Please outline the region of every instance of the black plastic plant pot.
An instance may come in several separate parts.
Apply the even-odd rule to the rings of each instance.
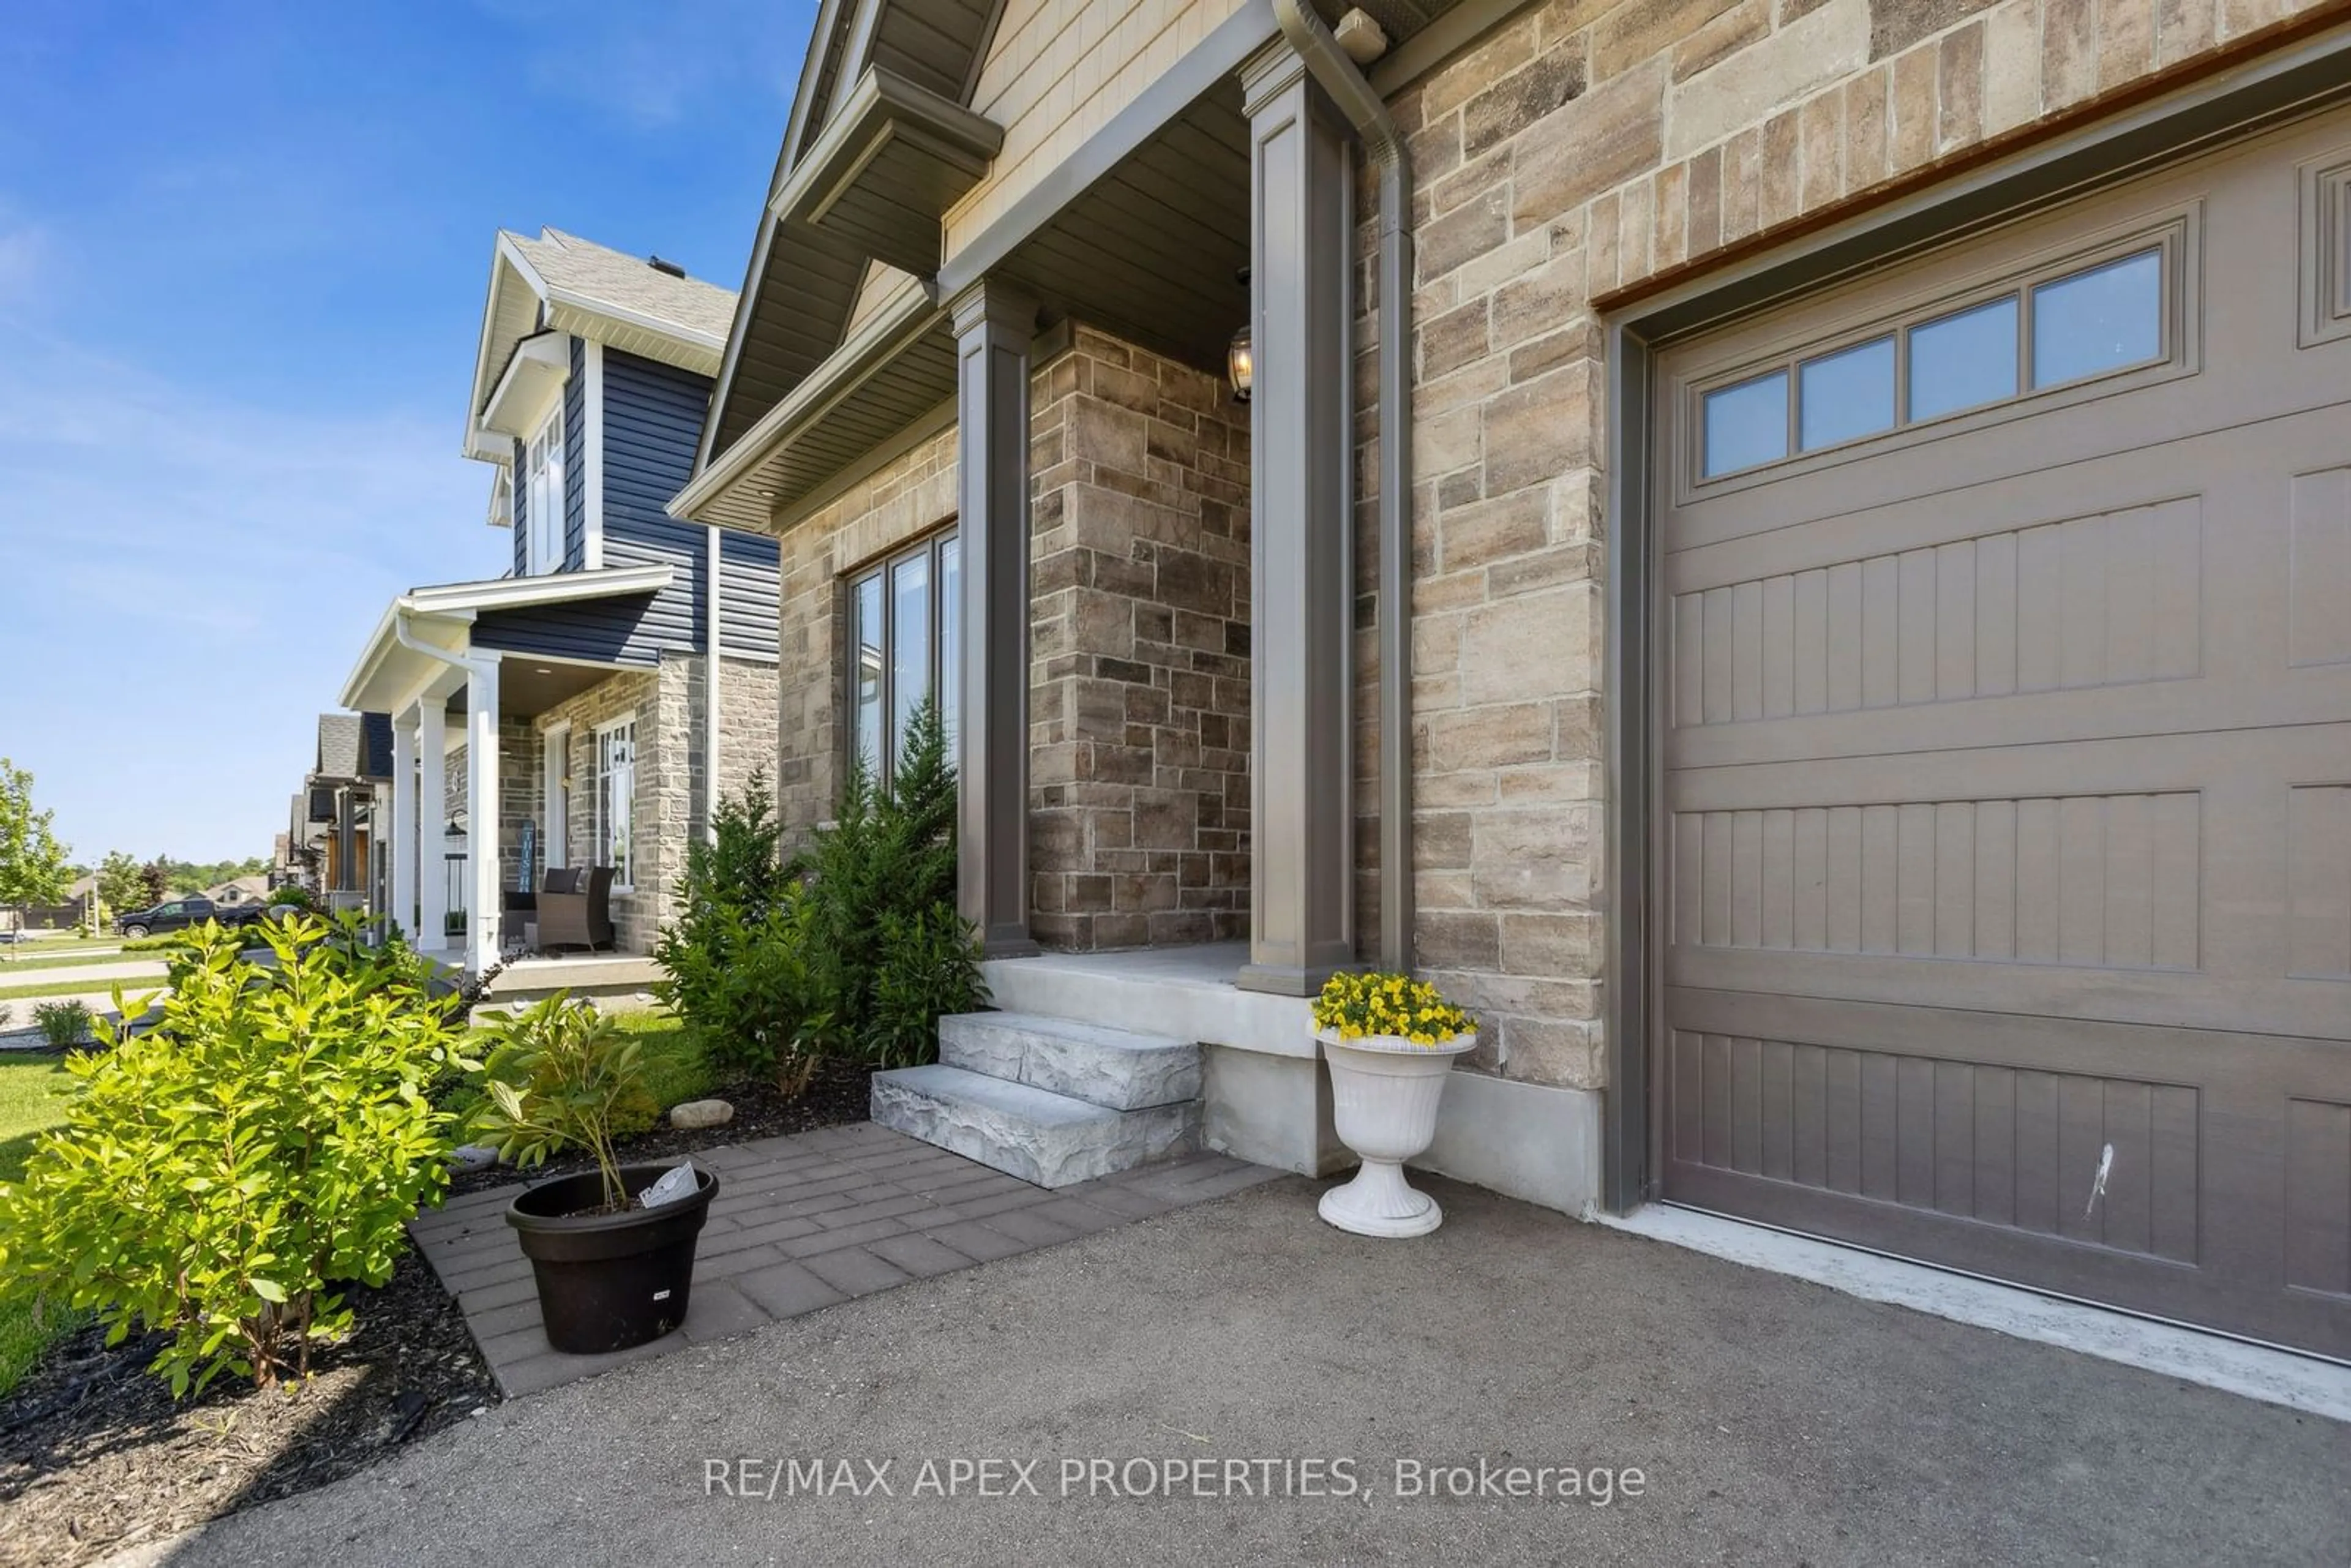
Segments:
[[[506,1215],[534,1270],[546,1334],[554,1349],[573,1354],[601,1354],[643,1343],[674,1331],[686,1318],[697,1239],[720,1185],[716,1175],[698,1167],[695,1195],[654,1207],[608,1215],[577,1213],[602,1202],[601,1177],[594,1171],[538,1184],[514,1199]],[[666,1164],[622,1166],[619,1174],[632,1198],[672,1167]]]

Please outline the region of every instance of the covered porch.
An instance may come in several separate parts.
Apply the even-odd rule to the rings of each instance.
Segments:
[[[936,439],[951,442],[960,575],[951,621],[961,797],[959,900],[994,961],[1058,951],[1182,947],[1236,988],[1301,998],[1374,946],[1388,963],[1409,964],[1403,632],[1401,538],[1371,528],[1379,496],[1407,493],[1399,442],[1387,453],[1351,343],[1374,302],[1357,284],[1354,131],[1266,10],[1251,7],[1220,25],[1046,177],[998,195],[999,127],[873,66],[776,185],[766,246],[848,240],[926,287],[868,286],[838,346],[703,468],[676,503],[683,514],[782,534],[829,528],[871,537],[842,501]],[[810,576],[859,567],[854,545],[810,554]],[[855,716],[807,726],[838,749]],[[1426,24],[1426,6],[1398,18],[1400,35]]]
[[[626,894],[637,761],[635,727],[575,737],[571,726],[549,722],[609,685],[632,677],[651,687],[658,674],[632,662],[539,652],[544,632],[598,606],[640,601],[668,584],[668,567],[591,571],[421,589],[393,601],[341,695],[344,706],[392,715],[393,752],[383,833],[387,863],[385,915],[422,950],[473,974],[549,942],[529,905],[552,871],[581,870],[580,898],[590,899],[590,882],[619,873]],[[619,935],[591,901],[562,924],[567,942],[587,952],[618,947]],[[622,845],[620,868],[600,848]]]

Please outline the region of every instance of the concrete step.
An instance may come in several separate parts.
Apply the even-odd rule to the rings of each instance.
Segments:
[[[1196,1100],[1124,1112],[943,1063],[875,1072],[871,1082],[870,1113],[873,1122],[1042,1186],[1060,1187],[1196,1148],[1200,1111]]]
[[[1146,1034],[1066,1019],[1002,1011],[943,1016],[938,1022],[940,1062],[983,1075],[1026,1084],[1109,1109],[1123,1111],[1179,1103],[1197,1099],[1201,1092],[1201,1054],[1197,1044],[1170,1036]]]

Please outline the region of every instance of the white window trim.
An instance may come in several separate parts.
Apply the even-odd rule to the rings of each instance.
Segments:
[[[583,444],[583,567],[590,571],[601,569],[603,555],[603,519],[604,344],[591,340],[584,344],[583,431],[569,434]]]
[[[543,736],[542,809],[543,845],[541,858],[545,870],[565,869],[569,864],[568,843],[569,804],[566,784],[569,772],[570,722],[565,721],[549,727]]]
[[[611,849],[611,824],[607,817],[607,803],[605,747],[608,737],[624,728],[630,730],[630,759],[629,862],[625,880],[616,873],[612,894],[633,893],[638,845],[634,819],[634,790],[637,754],[635,728],[638,715],[633,711],[595,727],[595,790],[594,811],[595,837],[589,865],[605,863]]]
[[[526,507],[526,576],[542,576],[559,570],[564,563],[565,507],[565,454],[562,445],[571,434],[565,428],[563,402],[559,396],[523,447],[524,484],[528,496]],[[535,468],[538,453],[551,435],[553,447],[543,468]],[[551,510],[543,504],[551,497],[554,504]],[[543,474],[547,482],[544,488],[538,482]]]

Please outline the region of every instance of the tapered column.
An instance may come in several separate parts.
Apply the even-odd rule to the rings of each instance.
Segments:
[[[958,476],[962,609],[961,690],[958,721],[958,902],[962,915],[977,924],[988,956],[1015,956],[1038,951],[1029,933],[1028,868],[1029,506],[1029,347],[1039,313],[1035,300],[998,282],[983,279],[951,302],[958,349]]]
[[[445,859],[447,718],[445,700],[428,697],[418,700],[415,709],[419,753],[417,792],[418,821],[415,853],[418,871],[416,945],[421,949],[438,953],[447,947],[448,878]]]
[[[417,715],[413,711],[393,716],[392,816],[387,850],[390,867],[389,908],[383,912],[387,936],[396,931],[419,946],[417,904],[420,833],[417,778]]]
[[[1247,988],[1306,995],[1354,958],[1352,872],[1349,446],[1348,150],[1342,123],[1293,51],[1280,44],[1255,57],[1241,72],[1252,141],[1252,680],[1251,958],[1236,981]]]

